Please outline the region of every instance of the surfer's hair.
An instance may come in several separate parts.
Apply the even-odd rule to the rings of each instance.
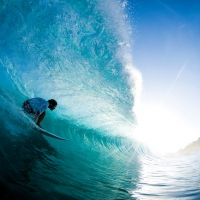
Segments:
[[[49,104],[53,104],[53,105],[57,106],[57,101],[53,99],[49,99],[51,100],[48,100]]]

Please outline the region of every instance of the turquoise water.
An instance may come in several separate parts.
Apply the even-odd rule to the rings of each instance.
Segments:
[[[0,140],[0,192],[2,197],[9,199],[111,199],[200,199],[200,176],[198,153],[177,158],[171,158],[159,157],[150,152],[148,148],[135,139],[134,130],[137,121],[133,109],[137,99],[137,92],[140,87],[140,77],[133,65],[131,50],[133,31],[130,27],[126,11],[125,2],[85,0],[78,1],[38,0],[33,1],[19,0],[11,0],[7,1],[0,1],[0,70],[0,114],[1,118],[0,125],[1,129]],[[44,136],[29,126],[29,121],[21,110],[22,102],[31,97],[54,98],[59,102],[55,111],[47,110],[47,115],[42,124],[45,129],[62,137],[69,138],[71,141],[61,141]]]

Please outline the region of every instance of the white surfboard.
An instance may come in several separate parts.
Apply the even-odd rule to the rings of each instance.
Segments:
[[[51,133],[39,127],[35,124],[32,124],[34,128],[40,132],[45,135],[56,139],[68,141],[70,139],[66,139],[64,138]]]
[[[23,112],[19,114],[21,114],[21,116],[23,116],[27,121],[27,125],[31,125],[34,129],[47,136],[57,139],[62,140],[69,141],[69,139],[64,138],[51,133],[39,127],[28,117],[27,118],[27,114],[26,116]]]

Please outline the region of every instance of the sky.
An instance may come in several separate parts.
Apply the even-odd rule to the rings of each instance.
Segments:
[[[138,115],[138,122],[140,127],[139,134],[142,140],[146,141],[151,146],[159,151],[168,152],[173,152],[185,147],[188,144],[196,140],[200,137],[200,50],[200,0],[129,0],[128,3],[131,21],[131,25],[133,28],[133,38],[134,42],[132,47],[134,66],[141,72],[143,81],[143,89],[140,101],[140,107]]]

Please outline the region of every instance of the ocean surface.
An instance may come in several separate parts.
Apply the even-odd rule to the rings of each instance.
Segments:
[[[138,141],[134,131],[137,124],[137,117],[134,110],[141,87],[141,74],[134,66],[132,51],[132,45],[134,38],[134,30],[130,25],[131,20],[127,14],[131,11],[126,1],[106,0],[38,0],[31,1],[22,0],[0,0],[0,132],[0,199],[14,199],[83,200],[129,200],[139,199],[143,200],[168,199],[200,200],[200,165],[199,152],[180,157],[166,157],[155,154],[144,144]],[[57,140],[43,135],[37,130],[32,127],[30,121],[31,117],[23,114],[21,107],[26,98],[41,97],[47,100],[53,98],[57,100],[58,104],[57,108],[53,111],[48,110],[42,125],[45,129],[59,136],[70,139],[70,141]]]

